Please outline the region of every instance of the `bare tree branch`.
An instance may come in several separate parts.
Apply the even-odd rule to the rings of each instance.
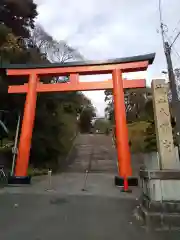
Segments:
[[[63,63],[68,61],[70,60],[74,61],[75,60],[83,60],[83,56],[75,49],[70,46],[64,41],[63,40],[59,41],[54,40],[40,25],[37,25],[33,31],[31,35],[31,39],[29,39],[29,44],[33,45],[31,46],[35,46],[42,52],[40,53],[46,54],[47,58],[52,62],[59,62]]]

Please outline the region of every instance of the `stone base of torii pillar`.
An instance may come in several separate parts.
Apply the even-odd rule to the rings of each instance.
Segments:
[[[157,149],[158,150],[157,155],[145,162],[145,169],[140,171],[140,176],[142,187],[141,203],[140,207],[138,211],[140,218],[145,224],[149,228],[165,230],[168,229],[180,229],[180,164],[178,150],[174,146],[168,99],[167,90],[167,85],[164,80],[153,80],[152,83],[153,101],[155,124],[156,129]]]

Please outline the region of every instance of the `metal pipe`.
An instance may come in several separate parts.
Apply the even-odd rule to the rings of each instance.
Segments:
[[[14,172],[15,163],[17,152],[17,147],[19,134],[20,126],[21,115],[19,113],[18,119],[16,131],[15,140],[13,150],[13,158],[11,172],[11,176],[13,176]]]

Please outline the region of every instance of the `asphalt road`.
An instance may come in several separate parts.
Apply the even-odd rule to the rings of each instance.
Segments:
[[[0,240],[57,240],[61,239],[66,240],[113,240],[117,239],[124,240],[180,240],[180,232],[156,232],[148,231],[138,222],[133,213],[138,203],[137,199],[139,195],[139,190],[134,188],[132,194],[123,193],[113,184],[114,176],[113,170],[115,165],[109,162],[103,166],[104,172],[100,173],[101,165],[105,158],[109,161],[109,157],[104,153],[104,159],[97,159],[97,156],[103,156],[97,149],[104,152],[107,150],[94,143],[92,135],[89,143],[87,138],[85,143],[90,146],[89,149],[92,149],[92,144],[94,149],[96,160],[102,160],[99,164],[95,162],[93,166],[93,173],[90,173],[87,180],[86,191],[82,191],[84,180],[84,174],[82,169],[86,169],[87,164],[83,165],[79,160],[88,159],[88,151],[82,150],[81,141],[78,143],[81,147],[81,152],[77,158],[78,164],[75,161],[74,165],[77,172],[73,172],[73,166],[71,166],[70,171],[59,175],[53,176],[51,188],[48,184],[48,179],[43,177],[42,180],[35,181],[31,186],[23,187],[9,187],[0,190]],[[84,149],[84,136],[82,143]],[[110,172],[107,171],[110,165]],[[96,165],[98,169],[98,173],[96,171]]]
[[[57,240],[61,239],[72,240],[72,239],[77,240],[83,239],[90,240],[94,239],[101,240],[110,240],[114,239],[129,240],[152,240],[150,239],[159,240],[180,240],[180,233],[173,233],[167,232],[163,233],[159,232],[154,233],[148,232],[137,222],[132,213],[136,203],[133,199],[122,199],[93,196],[74,196],[30,194],[5,194],[0,196],[1,215],[0,222],[0,239],[5,240]]]

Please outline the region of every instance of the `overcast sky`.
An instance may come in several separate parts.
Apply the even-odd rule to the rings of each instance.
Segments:
[[[154,63],[148,70],[146,75],[141,73],[129,75],[129,78],[137,78],[141,76],[147,77],[147,84],[149,85],[152,78],[157,78],[162,77],[161,71],[167,68],[162,47],[161,35],[158,33],[159,25],[158,0],[71,0],[34,0],[38,5],[38,11],[39,15],[37,20],[44,28],[48,33],[58,40],[66,40],[68,44],[78,49],[86,59],[99,60],[113,58],[117,58],[156,52],[156,58]],[[168,27],[167,35],[171,40],[180,30],[180,0],[162,0],[162,9],[164,22]],[[105,105],[103,92],[88,92],[86,93],[91,99],[98,111],[98,115],[104,115],[104,109]],[[180,66],[180,43],[180,37],[176,42],[172,55],[174,67]]]

